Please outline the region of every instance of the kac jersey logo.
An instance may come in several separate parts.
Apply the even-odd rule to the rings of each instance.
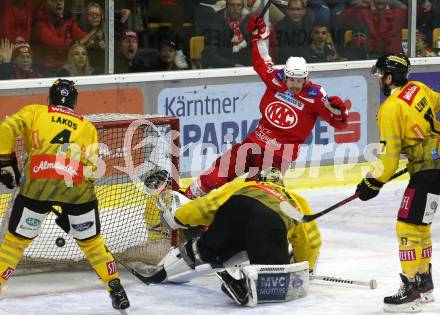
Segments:
[[[284,103],[280,102],[273,102],[266,107],[265,114],[266,117],[269,122],[276,127],[283,129],[289,129],[294,127],[298,122],[298,118],[296,113],[291,107]]]

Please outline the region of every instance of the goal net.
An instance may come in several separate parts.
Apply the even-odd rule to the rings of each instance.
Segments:
[[[167,117],[121,114],[97,114],[86,117],[97,127],[100,146],[99,157],[105,162],[105,173],[97,179],[95,189],[98,200],[102,234],[111,252],[120,260],[127,262],[141,262],[145,264],[156,264],[177,241],[175,234],[170,234],[160,223],[159,211],[155,205],[157,196],[157,192],[146,189],[143,182],[148,175],[160,169],[166,169],[172,176],[171,186],[178,187],[179,123],[177,117]],[[86,259],[72,237],[64,232],[55,222],[57,216],[51,212],[43,223],[40,234],[26,250],[17,270],[34,271],[80,266]],[[0,184],[0,218],[2,238],[7,229],[8,220],[13,201],[18,189],[12,192]],[[22,166],[25,157],[23,151],[23,141],[17,138],[16,151],[19,162]],[[56,246],[56,239],[60,237],[66,241],[63,247]]]

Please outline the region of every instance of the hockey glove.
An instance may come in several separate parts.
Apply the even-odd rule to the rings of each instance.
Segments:
[[[17,160],[14,154],[10,155],[0,155],[0,182],[4,184],[8,189],[12,189],[19,185],[19,181],[21,176],[17,164]]]
[[[356,194],[360,194],[359,197],[360,200],[365,201],[371,199],[375,197],[379,194],[380,189],[383,187],[384,183],[375,179],[376,178],[372,178],[370,173],[368,173],[364,179],[357,185]]]
[[[340,97],[336,96],[329,96],[328,98],[329,102],[324,102],[325,106],[332,112],[334,120],[335,119],[343,122],[347,121],[348,113],[348,109],[346,104]]]
[[[251,41],[253,41],[264,40],[268,38],[270,33],[269,29],[266,25],[263,19],[258,17],[259,16],[251,16],[251,17],[247,25],[247,30],[248,28],[249,33],[251,33]]]
[[[182,224],[174,217],[179,206],[185,203],[191,201],[181,194],[175,191],[167,190],[169,191],[164,191],[160,193],[158,198],[156,204],[160,211],[160,218],[161,222],[166,228],[170,230],[174,230],[182,228],[183,229],[188,228]]]

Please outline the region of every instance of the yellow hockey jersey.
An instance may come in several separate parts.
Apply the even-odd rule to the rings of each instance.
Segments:
[[[233,195],[241,195],[250,197],[265,205],[280,215],[286,225],[287,233],[287,238],[292,245],[294,252],[294,258],[296,262],[308,261],[311,269],[313,269],[318,256],[321,243],[320,233],[317,224],[313,221],[306,223],[299,223],[284,213],[280,208],[279,204],[284,201],[288,201],[293,206],[300,212],[304,214],[312,214],[312,211],[306,199],[291,191],[283,187],[270,182],[263,182],[250,181],[246,182],[232,182],[212,191],[206,195],[195,199],[179,207],[175,214],[175,218],[184,225],[210,225],[212,222],[218,209]]]
[[[434,169],[440,169],[440,124],[435,116],[440,110],[440,94],[432,90],[423,83],[416,81],[412,81],[403,86],[395,89],[387,99],[383,102],[379,108],[377,116],[377,121],[380,139],[380,143],[379,160],[374,166],[372,173],[373,177],[383,182],[387,182],[397,169],[399,160],[399,156],[401,153],[406,155],[408,159],[407,167],[410,175],[423,170]]]
[[[52,106],[33,104],[24,107],[13,115],[8,117],[0,123],[0,154],[9,154],[13,153],[17,135],[24,138],[25,159],[24,172],[20,186],[20,194],[26,197],[38,200],[43,200],[75,204],[85,203],[96,199],[94,188],[94,174],[98,157],[98,140],[96,128],[86,119],[69,108],[61,106]]]

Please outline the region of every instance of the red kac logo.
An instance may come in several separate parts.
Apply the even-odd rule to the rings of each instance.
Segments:
[[[294,127],[298,122],[298,118],[296,112],[288,105],[281,102],[273,102],[266,107],[265,114],[266,117],[271,124],[279,128],[284,129],[289,129]]]

